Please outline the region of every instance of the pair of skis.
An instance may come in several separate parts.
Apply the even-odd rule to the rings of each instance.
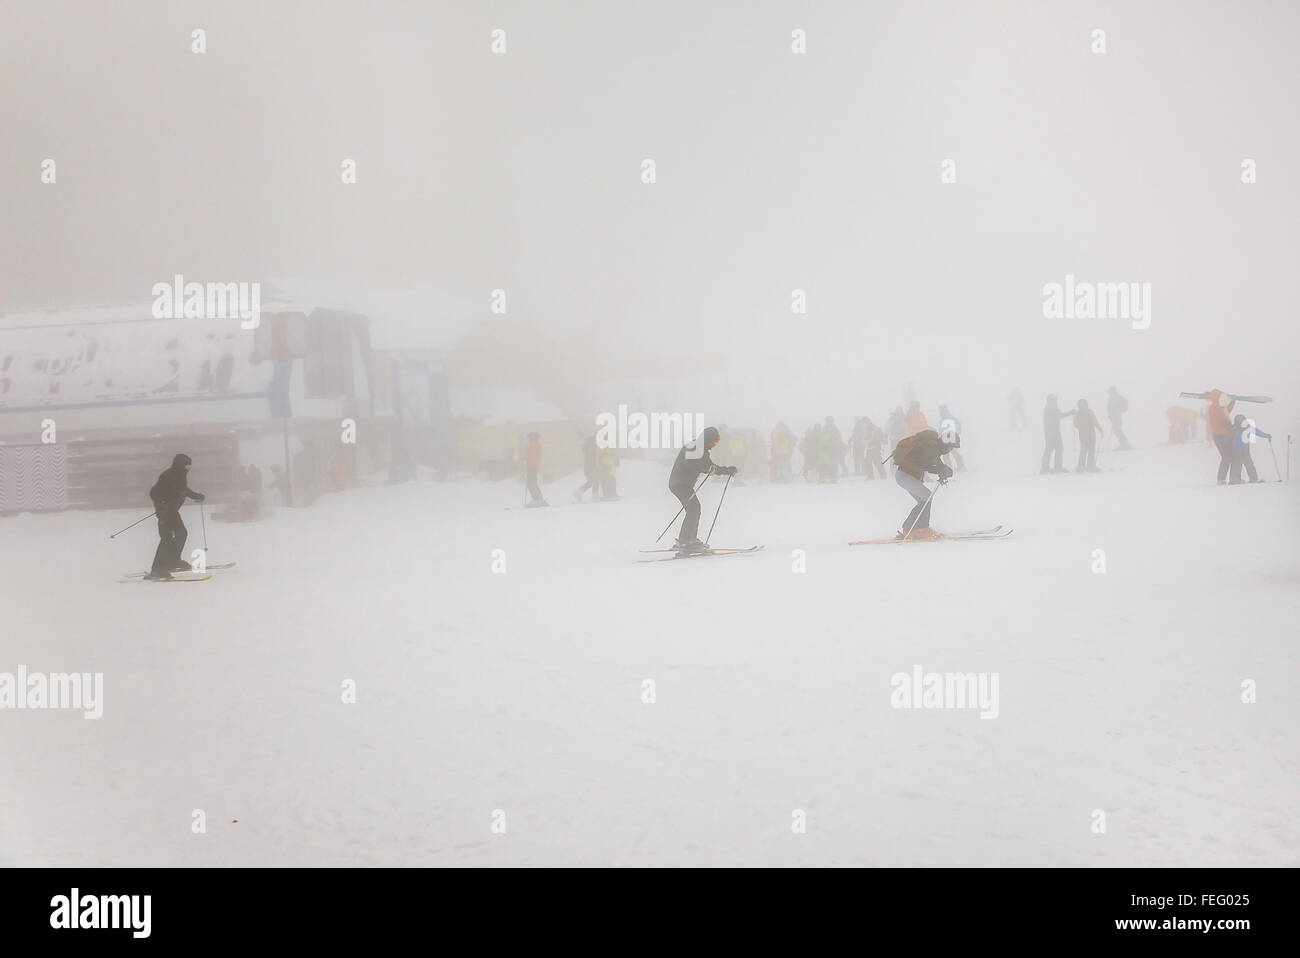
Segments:
[[[636,561],[643,562],[663,562],[684,559],[741,555],[752,554],[766,548],[760,545],[743,548],[710,547],[702,551],[694,552],[683,552],[673,548],[639,550],[643,553],[674,553],[663,557],[640,559]]]
[[[1267,403],[1272,402],[1272,398],[1260,395],[1247,395],[1227,394],[1231,400],[1236,401],[1256,403]],[[1199,392],[1183,391],[1178,395],[1182,398],[1190,398],[1204,400],[1210,400],[1210,392]]]
[[[920,538],[896,538],[851,541],[848,545],[899,545],[908,543],[1003,539],[1011,536],[1014,530],[997,525],[989,528],[959,533],[944,534],[932,537]],[[637,560],[641,562],[658,562],[714,556],[745,555],[760,551],[765,547],[760,545],[746,548],[734,548],[712,547],[700,552],[679,552],[672,548],[639,550],[643,553],[674,553],[660,558],[650,558]]]
[[[961,533],[945,534],[932,537],[920,538],[897,538],[870,540],[861,540],[850,542],[849,545],[896,544],[942,541],[954,541],[988,539],[1002,539],[1011,535],[1014,530],[1010,529],[1003,530],[1003,526],[999,525],[990,528]]]
[[[182,572],[174,573],[171,577],[163,579],[151,579],[148,572],[137,572],[125,574],[118,582],[125,583],[142,581],[147,582],[201,582],[212,578],[212,571],[228,569],[233,567],[237,564],[232,561],[223,563],[207,564],[204,573]]]

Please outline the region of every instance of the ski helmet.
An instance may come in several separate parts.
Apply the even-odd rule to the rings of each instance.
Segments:
[[[701,437],[705,444],[710,444],[720,439],[720,434],[717,428],[711,426],[704,429]]]
[[[178,454],[173,458],[172,465],[174,467],[188,467],[192,465],[192,458],[185,454]]]

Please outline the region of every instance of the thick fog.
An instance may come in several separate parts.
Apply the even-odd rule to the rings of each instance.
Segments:
[[[1300,525],[1291,477],[1300,418],[1295,301],[1300,215],[1300,3],[1159,0],[800,0],[1,0],[0,22],[0,712],[0,834],[0,866],[787,866],[1274,867],[1300,864],[1295,812]],[[1116,920],[1124,898],[1171,890],[1124,872],[1077,895],[1031,875],[1058,934]],[[296,878],[267,893],[228,872],[229,928],[301,926],[320,910]],[[1031,915],[1026,898],[980,876],[992,925],[1011,936]],[[688,424],[689,455],[678,436],[594,432],[621,410]],[[212,304],[259,291],[258,323]],[[1219,900],[1243,891],[1233,879],[1183,891]],[[60,890],[123,891],[87,875]],[[276,910],[262,923],[240,909],[255,899]]]
[[[1221,388],[1294,400],[1296,331],[1290,312],[1297,243],[1296,8],[1293,4],[791,3],[156,3],[121,6],[63,2],[6,4],[0,64],[5,205],[0,308],[10,311],[148,299],[150,286],[179,272],[192,279],[272,282],[292,278],[335,285],[372,313],[379,343],[443,348],[474,323],[533,323],[557,339],[570,364],[593,379],[692,377],[665,400],[713,419],[794,425],[825,413],[885,415],[910,382],[924,405],[1001,416],[1007,390],[1020,384],[1032,415],[1047,391],[1100,398],[1113,383],[1157,417],[1181,389]],[[1043,285],[1077,281],[1150,284],[1149,329],[1122,319],[1045,319]],[[45,158],[57,161],[57,187],[39,180]],[[490,312],[494,289],[507,291],[507,315]],[[357,183],[340,183],[340,163],[356,160]],[[191,53],[191,30],[206,30],[206,53]],[[1243,184],[1243,160],[1254,160],[1258,182]],[[806,312],[792,312],[793,290],[806,291]],[[644,160],[655,162],[655,183],[643,183]]]

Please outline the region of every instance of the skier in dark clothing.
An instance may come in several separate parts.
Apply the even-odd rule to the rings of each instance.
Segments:
[[[597,459],[599,451],[595,435],[594,434],[584,439],[581,445],[584,463],[583,467],[585,484],[574,492],[574,501],[581,502],[584,494],[590,490],[594,499],[599,493],[600,477]]]
[[[1056,394],[1050,394],[1047,398],[1043,416],[1045,447],[1041,462],[1040,473],[1062,472],[1063,442],[1060,429],[1061,420],[1066,417],[1075,415],[1075,411],[1062,412],[1058,407],[1058,402]],[[1054,466],[1049,469],[1049,458],[1054,455]]]
[[[1271,440],[1272,436],[1249,423],[1244,415],[1238,414],[1233,421],[1233,444],[1235,456],[1231,466],[1229,484],[1240,484],[1246,481],[1241,478],[1241,471],[1244,466],[1252,484],[1265,481],[1259,477],[1251,453],[1251,447],[1256,436]]]
[[[1128,437],[1124,435],[1124,413],[1128,412],[1128,400],[1121,396],[1115,386],[1110,386],[1110,394],[1106,399],[1106,415],[1110,417],[1110,431],[1115,434],[1115,438],[1119,440],[1119,447],[1124,450],[1133,448],[1128,444]]]
[[[1101,428],[1095,414],[1089,407],[1086,399],[1080,399],[1074,415],[1079,438],[1079,455],[1076,472],[1095,472],[1099,471],[1096,465],[1096,447]]]
[[[174,457],[171,467],[163,471],[149,492],[158,520],[160,540],[148,578],[153,579],[170,579],[173,571],[188,571],[191,567],[181,556],[187,536],[187,530],[181,519],[179,510],[187,498],[202,502],[205,497],[189,488],[187,473],[193,461],[188,455],[179,454]]]
[[[897,537],[915,539],[934,538],[941,535],[930,527],[930,501],[933,494],[923,481],[927,472],[937,475],[942,486],[953,476],[953,470],[943,462],[943,457],[960,446],[960,437],[953,433],[946,441],[933,429],[927,429],[902,440],[893,451],[892,458],[898,468],[895,475],[896,482],[912,496],[916,502]]]
[[[676,458],[669,479],[669,489],[684,506],[686,514],[675,544],[678,551],[691,552],[703,551],[706,547],[698,538],[698,528],[700,513],[700,505],[695,493],[696,480],[699,475],[713,473],[730,476],[737,475],[736,466],[721,466],[712,462],[708,452],[720,442],[720,433],[715,427],[706,427],[696,442],[683,447]]]
[[[864,473],[866,464],[867,433],[865,417],[857,417],[849,440],[854,464],[854,475],[859,476]]]

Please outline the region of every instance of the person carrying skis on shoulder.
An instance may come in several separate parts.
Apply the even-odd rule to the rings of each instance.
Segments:
[[[686,513],[674,547],[681,552],[703,552],[707,547],[698,538],[698,527],[700,515],[700,504],[695,492],[697,478],[702,475],[712,474],[735,476],[738,470],[735,466],[723,466],[713,463],[708,452],[719,444],[720,434],[717,428],[711,426],[705,428],[697,440],[682,447],[674,463],[669,479],[669,490],[682,504]]]
[[[1240,465],[1237,460],[1234,444],[1234,428],[1229,418],[1235,405],[1235,399],[1218,389],[1209,392],[1208,423],[1208,431],[1221,457],[1217,475],[1217,484],[1226,484],[1230,470],[1235,468],[1239,477]]]
[[[188,487],[188,473],[193,461],[187,454],[176,454],[171,466],[160,474],[149,495],[155,506],[160,539],[148,578],[154,580],[171,579],[173,571],[190,571],[191,565],[181,557],[187,537],[187,530],[180,516],[180,509],[187,497],[203,503],[205,498],[203,494],[195,492]]]
[[[952,450],[960,447],[960,437],[954,434],[949,441],[944,441],[934,429],[927,429],[901,440],[893,451],[892,458],[897,467],[895,481],[915,499],[915,504],[896,538],[916,539],[935,538],[942,534],[930,527],[930,507],[932,492],[924,483],[925,473],[932,473],[938,476],[939,485],[945,484],[953,475],[953,470],[943,462],[943,457]]]
[[[1256,427],[1243,414],[1237,414],[1233,421],[1234,433],[1233,438],[1235,458],[1231,470],[1230,484],[1241,484],[1245,482],[1240,476],[1243,465],[1251,483],[1265,482],[1258,475],[1251,453],[1251,447],[1256,436],[1271,440],[1272,436]]]

